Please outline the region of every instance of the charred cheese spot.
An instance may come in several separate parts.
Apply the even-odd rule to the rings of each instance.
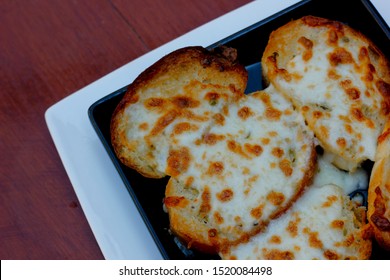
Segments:
[[[304,61],[308,61],[312,56],[312,54],[313,42],[305,37],[303,36],[299,38],[298,41],[305,49],[305,51],[303,53],[302,57]]]
[[[352,107],[350,110],[351,115],[357,120],[360,122],[364,121],[365,119],[365,117],[363,113],[360,108],[358,108]]]
[[[270,135],[268,136],[274,137],[278,136],[278,132],[274,131],[270,131],[268,134]]]
[[[318,119],[322,117],[323,115],[324,114],[320,111],[313,111],[313,113],[312,114],[315,119]]]
[[[368,59],[369,61],[369,56],[367,48],[364,46],[362,46],[359,51],[358,57],[359,61],[366,61]]]
[[[173,207],[177,207],[184,208],[187,204],[188,202],[185,197],[181,196],[180,197],[176,196],[170,196],[172,197],[168,197],[164,198],[164,202],[165,206],[170,208]]]
[[[360,98],[360,91],[356,88],[349,88],[345,90],[346,93],[351,100],[355,100]]]
[[[345,148],[347,144],[346,139],[342,137],[341,137],[337,139],[336,142],[338,145],[339,146],[342,148]]]
[[[323,208],[331,207],[333,203],[337,201],[337,196],[333,195],[329,196],[328,195],[326,202],[325,201],[322,205]]]
[[[222,107],[222,114],[225,116],[229,116],[229,106],[225,105]]]
[[[292,237],[296,237],[298,234],[298,226],[301,220],[297,215],[296,218],[293,220],[289,221],[288,225],[286,229],[290,236]]]
[[[352,81],[348,79],[340,82],[340,85],[344,90],[347,95],[351,100],[355,100],[360,98],[360,90],[355,87],[353,87]]]
[[[337,254],[337,253],[334,252],[330,250],[325,250],[323,254],[324,254],[325,259],[332,260],[338,260],[339,258]]]
[[[219,225],[224,223],[224,219],[221,214],[217,211],[216,211],[213,216],[214,216],[214,219],[217,224],[219,224]]]
[[[250,173],[250,169],[247,167],[243,167],[242,170],[242,174],[245,175],[249,174]]]
[[[330,69],[328,72],[328,77],[333,80],[336,80],[341,78],[341,76],[337,73],[338,72],[334,70],[336,69]]]
[[[339,82],[340,86],[344,89],[350,88],[352,85],[352,81],[349,79],[345,79],[347,80],[343,80]]]
[[[186,179],[185,186],[192,186],[193,183],[195,179],[193,178],[195,177],[190,176]]]
[[[175,120],[178,115],[178,112],[174,110],[170,110],[172,111],[169,111],[164,115],[159,118],[150,133],[150,136],[155,136],[162,132],[165,128]]]
[[[281,158],[284,154],[284,150],[278,147],[274,147],[276,148],[273,148],[271,153],[276,157]]]
[[[339,119],[347,123],[348,124],[352,122],[350,118],[347,116],[339,115]]]
[[[330,45],[332,45],[336,44],[338,40],[338,36],[336,31],[332,29],[330,31],[329,29],[327,41]]]
[[[212,229],[208,230],[208,236],[209,238],[213,238],[217,237],[217,230],[215,229]]]
[[[237,142],[233,140],[229,140],[228,142],[227,140],[227,145],[228,149],[232,152],[240,155],[245,158],[249,158],[247,154],[245,153],[244,152],[241,145]]]
[[[369,72],[371,73],[375,73],[376,71],[375,66],[373,64],[369,63],[367,66]]]
[[[293,172],[293,168],[291,167],[291,163],[288,159],[284,159],[279,162],[279,167],[286,177],[290,177],[291,176]]]
[[[304,228],[303,231],[303,233],[308,235],[309,246],[313,248],[322,248],[323,246],[323,244],[320,239],[319,241],[318,234],[319,234],[318,232],[314,232],[312,231],[308,228]]]
[[[378,90],[384,98],[389,98],[390,96],[390,84],[389,84],[382,80],[378,80],[375,84]]]
[[[223,163],[218,161],[219,162],[212,162],[209,166],[208,171],[207,169],[207,174],[211,176],[221,175],[223,173],[224,169],[224,165]]]
[[[191,131],[195,131],[198,130],[198,126],[196,125],[191,124],[187,122],[182,122],[184,123],[179,123],[174,126],[172,134],[177,135],[187,132]]]
[[[147,130],[149,126],[148,123],[144,122],[145,123],[141,123],[139,126],[139,129],[142,130]]]
[[[233,218],[235,219],[234,220],[237,224],[241,224],[242,222],[242,221],[241,217],[237,216]]]
[[[263,92],[261,92],[257,95],[263,103],[268,106],[269,104],[270,106],[270,97],[267,93]]]
[[[215,92],[208,92],[205,97],[205,98],[209,103],[211,106],[215,106],[218,102],[220,98],[221,97],[219,93]]]
[[[225,136],[223,135],[218,135],[211,133],[205,133],[207,134],[203,135],[202,142],[208,145],[214,145],[219,141],[221,141],[225,139]]]
[[[278,52],[273,52],[273,54],[267,57],[267,61],[270,62],[273,67],[277,68],[277,57],[279,56]]]
[[[344,33],[342,24],[338,22],[334,21],[324,18],[317,17],[313,16],[306,16],[302,18],[303,23],[311,27],[327,26],[328,27],[342,34]]]
[[[352,245],[355,240],[355,238],[353,234],[349,234],[351,235],[348,235],[346,239],[344,240],[343,245],[344,247],[348,247]]]
[[[321,134],[320,136],[326,138],[330,137],[329,136],[329,131],[327,127],[321,125],[319,128],[319,130]]]
[[[334,220],[333,222],[332,220],[331,226],[332,228],[337,229],[343,229],[344,227],[344,221],[342,220]]]
[[[254,144],[254,145],[247,143],[245,143],[244,146],[246,150],[247,151],[251,154],[252,154],[256,156],[260,156],[262,154],[263,150],[263,148],[259,145]]]
[[[285,197],[284,194],[279,192],[271,191],[267,196],[267,200],[272,204],[277,206],[281,205],[285,201]]]
[[[294,258],[294,253],[290,251],[284,251],[276,249],[268,250],[264,248],[263,249],[263,254],[266,260],[293,260]]]
[[[195,121],[204,122],[208,121],[209,119],[209,117],[205,115],[202,115],[196,114],[192,111],[187,109],[181,109],[179,115],[184,118]]]
[[[381,113],[385,115],[386,117],[390,112],[390,100],[383,100],[381,103]]]
[[[337,66],[340,64],[348,64],[353,62],[354,61],[352,56],[351,53],[346,50],[346,49],[338,47],[338,48],[335,49],[334,52],[330,53],[328,59],[329,57],[330,64],[333,66]]]
[[[280,118],[282,114],[282,112],[277,109],[274,108],[270,106],[268,106],[265,111],[265,117],[268,119],[272,121],[278,121]]]
[[[381,143],[387,139],[388,139],[388,138],[390,134],[390,129],[386,129],[378,138],[378,143]]]
[[[250,213],[252,214],[250,215],[256,219],[260,219],[262,217],[263,211],[264,206],[262,205],[261,205],[257,207],[252,209]]]
[[[367,67],[367,71],[366,71],[364,79],[368,82],[372,82],[374,79],[375,68],[372,64],[368,64]]]
[[[276,69],[276,73],[282,77],[286,82],[291,82],[292,78],[291,74],[285,69]]]
[[[282,240],[280,236],[276,235],[275,235],[271,236],[271,237],[269,241],[271,243],[277,244],[281,244]]]
[[[253,176],[248,179],[248,182],[253,183],[257,181],[259,179],[260,175],[256,174],[258,175],[255,175]]]
[[[176,150],[171,150],[169,153],[167,160],[167,168],[166,173],[171,176],[177,176],[182,173],[186,171],[187,171],[191,161],[191,155],[188,147],[181,147],[180,149]]]
[[[146,108],[150,110],[163,108],[163,107],[165,103],[165,99],[161,98],[153,97],[152,98],[148,98],[144,103]]]
[[[269,144],[271,140],[268,138],[262,138],[261,141],[263,145],[268,145]]]
[[[211,210],[211,195],[209,187],[206,186],[203,191],[201,197],[201,203],[199,211],[199,214],[201,218],[205,219],[210,212]]]
[[[186,96],[177,96],[172,98],[172,103],[177,107],[181,109],[191,108],[195,108],[199,106],[200,105],[200,101],[196,100]]]
[[[252,115],[253,115],[253,113],[249,107],[245,106],[239,110],[237,114],[238,114],[238,115],[241,119],[245,120]]]
[[[217,193],[217,198],[222,202],[227,202],[233,199],[233,195],[234,195],[233,191],[230,189],[225,189],[223,190],[219,193]]]
[[[218,113],[214,115],[213,118],[216,124],[222,126],[224,126],[225,122],[225,118],[222,114]]]

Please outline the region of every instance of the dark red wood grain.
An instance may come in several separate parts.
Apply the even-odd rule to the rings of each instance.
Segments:
[[[103,259],[102,254],[91,231],[52,141],[44,119],[44,114],[48,107],[97,79],[141,55],[195,28],[244,4],[250,0],[185,1],[175,0],[96,0],[92,1],[70,0],[0,0],[0,184],[0,259]]]

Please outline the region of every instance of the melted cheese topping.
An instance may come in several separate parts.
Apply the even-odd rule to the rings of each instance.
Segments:
[[[136,150],[147,158],[148,163],[151,169],[155,169],[162,173],[168,171],[167,175],[174,175],[180,171],[170,167],[166,164],[174,165],[177,157],[180,157],[182,161],[186,159],[185,151],[182,148],[179,152],[175,149],[178,139],[188,139],[187,142],[191,142],[206,130],[216,113],[222,111],[229,103],[234,101],[236,97],[235,88],[220,86],[222,85],[203,84],[198,81],[193,81],[182,87],[175,87],[175,92],[171,92],[166,86],[161,93],[160,86],[141,89],[137,95],[137,99],[135,103],[125,109],[125,118],[128,120],[124,126],[126,127],[124,143],[127,143],[129,150]]]
[[[214,118],[212,124],[196,139],[189,137],[177,137],[173,139],[177,145],[174,150],[179,150],[183,147],[189,147],[191,152],[189,165],[176,174],[175,178],[182,182],[189,182],[188,187],[195,189],[198,196],[193,199],[194,207],[198,208],[198,218],[209,224],[211,228],[216,230],[214,234],[231,241],[241,238],[246,234],[261,226],[280,212],[289,207],[290,201],[296,197],[305,184],[304,179],[311,160],[313,149],[313,135],[307,131],[302,118],[282,96],[269,88],[265,91],[254,93],[241,99],[240,101],[230,105],[228,109],[222,109],[218,118]],[[220,117],[224,119],[223,123],[219,122]],[[181,166],[180,162],[174,166]],[[168,159],[168,169],[170,164]]]
[[[322,156],[318,156],[318,163],[316,175],[315,174],[313,185],[318,187],[329,184],[337,185],[343,189],[344,194],[348,195],[352,193],[357,190],[367,190],[368,186],[368,174],[364,169],[360,168],[353,172],[349,172],[341,170],[332,164],[332,156],[326,153]]]
[[[348,205],[348,198],[339,187],[332,185],[327,185],[320,187],[311,187],[305,193],[293,206],[288,212],[279,218],[271,222],[266,231],[253,237],[249,242],[240,244],[232,247],[229,250],[219,253],[223,259],[355,259],[364,257],[360,251],[364,247],[362,243],[367,242],[361,239],[358,234],[358,230],[354,225],[354,213]]]
[[[342,47],[345,56],[349,58],[348,62],[341,62],[335,65],[331,58],[339,49],[331,48],[325,44],[313,47],[311,60],[305,61],[303,56],[297,55],[287,65],[287,71],[301,77],[288,83],[281,80],[283,86],[294,92],[294,96],[302,106],[302,110],[311,127],[316,133],[321,142],[325,142],[329,145],[343,157],[351,158],[353,162],[365,159],[374,159],[377,142],[377,138],[383,129],[384,119],[378,121],[382,98],[381,94],[363,79],[359,74],[358,53],[350,53]],[[338,75],[337,79],[331,75]]]
[[[269,71],[271,82],[288,97],[292,99],[294,103],[301,111],[310,127],[325,149],[343,159],[333,162],[341,168],[350,170],[354,170],[365,159],[374,160],[377,144],[377,139],[381,132],[389,113],[388,89],[390,85],[382,80],[383,73],[378,67],[384,67],[375,48],[364,37],[337,23],[332,23],[311,17],[307,17],[302,20],[298,20],[290,23],[276,31],[271,37],[269,44],[268,57],[263,58],[264,68]]]

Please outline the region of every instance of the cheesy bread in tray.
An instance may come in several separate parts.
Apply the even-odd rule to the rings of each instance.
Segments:
[[[311,183],[315,168],[315,159],[314,138],[306,128],[303,119],[282,96],[269,89],[244,96],[219,113],[224,122],[211,122],[208,130],[192,143],[187,142],[187,138],[178,142],[178,147],[187,147],[191,152],[191,161],[187,169],[171,179],[167,187],[165,203],[170,218],[172,231],[194,247],[206,248],[213,253],[225,246],[246,241],[250,237],[265,229],[269,221],[283,214]]]
[[[220,54],[212,53],[200,47],[191,47],[178,50],[164,57],[142,73],[130,86],[126,94],[117,107],[111,121],[111,140],[115,153],[122,162],[147,177],[154,178],[160,178],[180,172],[186,166],[187,151],[183,149],[169,153],[174,145],[173,137],[189,137],[198,138],[207,128],[211,118],[221,111],[222,107],[241,97],[245,89],[248,77],[245,68],[235,62],[236,55],[233,50]],[[180,162],[174,162],[176,153],[180,153]]]
[[[389,185],[387,173],[390,166],[389,155],[388,116],[390,112],[389,62],[367,37],[341,23],[321,18],[308,16],[288,23],[272,33],[262,59],[263,76],[269,87],[260,91],[244,94],[248,78],[245,68],[238,63],[236,50],[224,47],[209,51],[201,47],[186,47],[170,53],[148,68],[131,84],[114,112],[111,121],[111,142],[118,159],[127,166],[150,178],[170,177],[162,206],[169,217],[171,231],[188,248],[230,259],[366,259],[370,257],[373,236],[385,248],[389,248]],[[365,207],[347,195],[357,187],[366,189],[370,178],[367,221]],[[371,177],[361,166],[366,161],[375,162]]]
[[[226,259],[285,259],[289,260],[296,259],[368,259],[371,252],[371,243],[365,234],[368,232],[361,229],[364,224],[364,209],[354,206],[347,195],[345,195],[341,188],[335,185],[324,185],[310,187],[298,201],[286,213],[269,225],[266,231],[253,237],[251,241],[234,246],[220,252],[221,258]]]
[[[366,159],[374,161],[378,137],[381,133],[390,113],[389,92],[390,75],[389,68],[389,63],[379,49],[368,39],[364,35],[341,23],[311,16],[307,16],[289,23],[272,32],[262,58],[263,76],[271,83],[295,105],[302,113],[310,128],[314,132],[322,147],[335,155],[334,164],[343,169],[352,171]]]

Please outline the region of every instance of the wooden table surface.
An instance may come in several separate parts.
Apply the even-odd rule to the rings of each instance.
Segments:
[[[87,222],[69,179],[64,169],[45,122],[44,113],[50,106],[76,91],[145,53],[209,21],[249,2],[249,0],[200,0],[194,1],[172,0],[0,0],[0,187],[0,259],[103,259],[102,254]]]

